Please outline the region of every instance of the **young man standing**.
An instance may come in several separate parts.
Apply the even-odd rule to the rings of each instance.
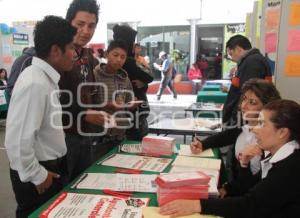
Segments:
[[[15,85],[11,99],[8,113],[5,140],[5,145],[11,168],[10,173],[13,188],[18,205],[16,213],[16,217],[28,217],[28,215],[58,192],[62,187],[62,178],[65,173],[65,155],[67,151],[62,126],[61,116],[62,112],[58,97],[59,92],[58,83],[60,76],[60,72],[72,69],[75,50],[73,43],[73,39],[76,33],[76,29],[70,25],[67,21],[61,18],[53,16],[46,16],[43,21],[37,23],[34,32],[34,41],[37,57],[32,58],[32,65],[26,68],[19,78]]]
[[[238,105],[241,93],[241,88],[246,81],[252,78],[258,78],[270,80],[272,79],[271,70],[266,58],[262,55],[258,49],[252,47],[250,42],[245,36],[239,35],[235,35],[228,40],[226,44],[227,53],[233,61],[237,63],[237,73],[232,78],[232,82],[223,110],[223,123],[227,126],[234,125],[237,123],[238,109]]]
[[[95,152],[98,138],[89,136],[89,125],[93,125],[102,126],[105,120],[110,117],[107,113],[94,110],[91,106],[94,98],[97,94],[95,87],[91,83],[95,82],[93,71],[97,62],[89,49],[84,47],[91,39],[95,31],[98,22],[99,6],[95,0],[73,0],[70,5],[67,11],[66,18],[72,25],[77,28],[77,33],[74,39],[74,43],[76,47],[76,51],[78,58],[70,72],[64,72],[59,83],[60,87],[63,91],[60,98],[63,109],[63,121],[66,137],[66,142],[68,150],[67,157],[69,180],[70,181],[77,177],[81,173],[92,163],[99,157]]]

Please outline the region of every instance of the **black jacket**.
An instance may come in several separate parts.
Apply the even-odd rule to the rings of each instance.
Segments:
[[[259,50],[255,48],[253,48],[242,58],[238,64],[236,77],[239,79],[239,85],[236,87],[233,83],[231,86],[223,108],[223,123],[226,123],[232,121],[235,125],[237,118],[238,105],[241,94],[241,89],[244,83],[248,80],[252,78],[259,78],[264,79],[268,77],[272,76],[270,67],[265,57],[261,54]]]
[[[267,177],[263,179],[246,194],[241,197],[234,197],[222,199],[215,199],[201,200],[202,214],[210,214],[227,218],[291,218],[300,217],[300,173],[300,151],[299,149],[286,158],[278,162],[273,164],[272,168],[268,171]]]
[[[10,74],[8,78],[7,85],[7,90],[9,95],[11,96],[12,92],[12,90],[21,72],[27,67],[31,65],[32,59],[36,54],[34,47],[29,47],[31,48],[26,49],[22,55],[15,60],[12,66]]]

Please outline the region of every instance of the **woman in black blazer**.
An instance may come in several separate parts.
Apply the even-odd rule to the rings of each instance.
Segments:
[[[234,144],[234,154],[232,158],[227,160],[227,161],[231,162],[232,179],[221,186],[223,187],[219,190],[221,198],[229,196],[238,196],[247,192],[249,188],[253,186],[257,181],[256,177],[260,169],[261,150],[258,148],[252,148],[257,153],[251,160],[248,172],[240,172],[239,156],[247,146],[256,144],[256,139],[254,134],[252,131],[252,127],[256,125],[258,121],[257,119],[259,113],[265,104],[275,100],[280,99],[280,95],[273,83],[262,79],[251,79],[243,84],[240,102],[240,109],[243,119],[243,126],[237,126],[223,131],[215,135],[210,136],[201,142],[200,140],[194,140],[191,145],[191,151],[196,154],[205,149],[227,146],[227,145]]]
[[[300,152],[299,148],[300,134],[300,105],[295,102],[288,100],[277,100],[265,105],[260,115],[260,119],[259,124],[253,130],[257,138],[258,145],[267,155],[265,159],[261,161],[262,167],[262,174],[261,179],[249,192],[242,196],[238,197],[230,197],[223,199],[191,200],[176,200],[163,205],[160,210],[161,214],[173,217],[181,216],[196,213],[207,214],[231,218],[289,218],[300,217],[300,163]]]

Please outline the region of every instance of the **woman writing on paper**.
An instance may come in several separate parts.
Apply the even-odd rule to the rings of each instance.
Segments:
[[[223,184],[222,188],[219,190],[221,198],[228,196],[238,196],[243,194],[257,182],[256,175],[260,169],[261,150],[256,145],[256,138],[252,130],[253,126],[257,125],[258,120],[257,120],[259,113],[265,104],[275,100],[280,99],[280,94],[271,82],[261,79],[250,79],[243,85],[240,103],[240,109],[243,119],[244,126],[240,127],[239,126],[228,129],[215,135],[209,137],[202,141],[198,140],[194,140],[190,145],[192,153],[199,153],[206,149],[226,146],[234,143],[234,154],[231,160],[226,160],[230,162],[232,174],[231,179],[228,183]],[[254,156],[251,160],[248,173],[240,173],[240,166],[239,161],[240,155],[244,150],[245,148]]]
[[[300,105],[295,102],[288,100],[276,100],[264,106],[260,114],[259,122],[253,131],[257,139],[258,146],[263,150],[266,156],[261,162],[262,167],[261,180],[248,192],[244,195],[239,197],[233,197],[222,199],[192,200],[176,200],[168,203],[161,207],[160,213],[164,215],[170,215],[174,217],[195,213],[208,214],[224,217],[236,218],[240,217],[247,218],[269,218],[282,217],[286,218],[291,217],[300,217],[300,202],[299,198],[300,194],[300,152],[299,148],[300,132]]]

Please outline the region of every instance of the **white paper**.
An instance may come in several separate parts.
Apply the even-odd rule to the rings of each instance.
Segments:
[[[214,154],[212,149],[207,149],[202,152],[198,154],[194,154],[191,152],[190,145],[182,144],[181,143],[179,153],[177,154],[185,156],[200,157],[214,157]]]
[[[142,144],[124,144],[122,145],[121,146],[121,151],[129,153],[141,153],[142,151]]]
[[[137,169],[146,171],[161,172],[172,162],[172,159],[166,158],[158,158],[145,156],[131,155],[119,154],[115,154],[105,160],[100,162],[102,165],[109,166],[110,166],[133,169]]]
[[[210,176],[209,187],[208,191],[210,196],[218,196],[219,194],[217,186],[218,186],[219,175],[219,171],[217,170],[204,169],[195,167],[187,167],[177,166],[173,166],[171,170],[170,169],[170,173],[174,173],[189,172],[197,172],[199,171],[204,173],[209,176]]]
[[[106,217],[115,218],[142,218],[142,208],[148,204],[149,199],[145,198],[135,198],[123,199],[111,196],[88,194],[74,193],[70,193],[64,192],[39,216],[42,218],[88,218],[102,218]]]
[[[204,158],[195,157],[181,156],[177,156],[175,160],[172,165],[175,166],[179,166],[194,167],[196,166],[203,169],[207,169],[220,170],[221,165],[221,161],[220,159]]]
[[[99,190],[108,189],[116,191],[139,192],[156,193],[157,189],[156,184],[154,181],[158,175],[151,174],[153,175],[141,174],[124,174],[116,173],[118,174],[108,173],[85,173],[83,177],[78,180],[73,187],[75,187],[78,189],[90,189]]]

